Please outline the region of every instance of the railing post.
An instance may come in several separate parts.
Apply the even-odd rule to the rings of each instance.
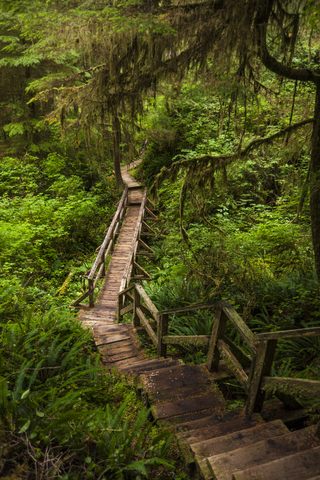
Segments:
[[[140,319],[136,312],[136,309],[140,307],[140,296],[135,287],[134,289],[134,293],[133,312],[133,322],[135,327],[141,326],[140,325]]]
[[[121,318],[120,315],[120,311],[122,307],[123,302],[122,297],[124,296],[120,293],[118,294],[117,305],[117,318],[119,323]]]
[[[106,257],[105,255],[106,251],[105,249],[102,256],[103,268],[101,276],[105,277],[105,267]]]
[[[92,279],[88,279],[88,283],[89,297],[89,307],[92,308],[94,307],[94,287],[93,289],[94,280]]]
[[[110,236],[111,246],[111,250],[113,253],[114,249],[114,231],[113,229]]]
[[[163,336],[167,335],[168,331],[168,314],[163,314],[158,317],[159,321],[157,328],[158,348],[158,358],[162,357],[166,358],[167,352],[167,344],[163,344],[162,341]]]
[[[260,385],[262,377],[270,374],[276,348],[277,340],[260,340],[257,350],[257,352],[253,359],[252,372],[249,378],[250,383],[249,386],[248,397],[246,409],[246,415],[250,415],[255,412],[260,413],[262,409],[265,395],[265,392],[261,390]]]
[[[214,318],[213,327],[209,344],[208,358],[206,364],[208,371],[218,371],[219,364],[220,358],[220,354],[219,350],[217,346],[217,340],[223,338],[227,320],[226,316],[223,312],[221,303],[219,302],[216,309]]]

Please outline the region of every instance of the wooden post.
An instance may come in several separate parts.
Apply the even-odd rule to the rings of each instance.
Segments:
[[[123,303],[123,296],[120,292],[118,295],[117,304],[117,315],[118,323],[119,323],[121,319],[120,315],[120,311],[122,307]]]
[[[103,268],[102,273],[102,277],[105,277],[105,271],[106,255],[105,256],[106,252],[105,249],[102,256]]]
[[[138,315],[137,314],[136,309],[140,307],[140,296],[136,288],[134,288],[134,293],[133,312],[133,322],[135,327],[136,327],[140,326],[140,319]]]
[[[93,286],[94,282],[93,279],[88,279],[88,283],[89,297],[89,307],[92,308],[94,307],[94,290]]]
[[[167,345],[162,343],[162,337],[168,334],[168,314],[163,314],[158,317],[159,321],[157,329],[158,345],[158,358],[162,357],[166,358],[167,352]]]
[[[110,236],[111,248],[112,253],[114,250],[114,230],[113,229]]]
[[[206,365],[209,371],[218,371],[219,364],[220,358],[220,353],[217,344],[218,339],[222,339],[224,335],[227,319],[222,310],[222,306],[220,302],[218,302],[215,313],[212,332],[209,344],[209,350]]]
[[[247,404],[246,409],[246,415],[250,415],[255,412],[260,413],[262,409],[265,395],[265,392],[261,390],[260,386],[262,377],[270,374],[276,348],[277,340],[260,340],[257,350],[257,353],[253,359],[253,365],[251,377],[249,377],[250,384],[249,387]]]

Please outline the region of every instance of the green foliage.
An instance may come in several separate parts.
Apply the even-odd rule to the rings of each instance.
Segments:
[[[171,466],[165,459],[172,437],[164,432],[158,434],[147,420],[149,412],[136,401],[132,386],[115,375],[109,375],[99,366],[100,358],[95,352],[89,331],[82,328],[66,309],[52,309],[45,311],[37,305],[17,311],[12,318],[11,291],[7,288],[0,291],[1,313],[11,311],[11,315],[0,315],[0,419],[2,423],[1,439],[6,448],[2,458],[2,472],[12,473],[18,464],[23,464],[30,478],[38,478],[36,472],[41,472],[47,478],[57,473],[71,479],[94,478],[110,478],[114,475],[121,479],[131,472],[139,473],[148,478],[149,469],[157,465]],[[20,303],[24,299],[20,294]]]

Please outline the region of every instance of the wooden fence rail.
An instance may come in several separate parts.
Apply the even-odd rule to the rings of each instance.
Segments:
[[[105,266],[108,255],[113,251],[115,243],[115,238],[120,229],[120,224],[128,205],[128,188],[126,185],[117,209],[114,215],[103,242],[100,247],[95,261],[88,275],[87,274],[88,287],[81,296],[76,299],[70,306],[72,307],[79,306],[82,301],[89,296],[89,307],[94,307],[94,292],[101,277],[105,275]]]
[[[220,301],[215,304],[201,304],[159,312],[141,285],[137,283],[119,293],[119,297],[130,302],[128,306],[118,310],[119,320],[126,312],[133,311],[134,326],[143,325],[158,351],[158,357],[166,357],[167,345],[181,345],[192,344],[209,346],[206,365],[209,371],[218,371],[220,359],[224,359],[228,368],[238,380],[248,397],[245,414],[249,415],[255,412],[261,412],[266,391],[271,391],[277,395],[283,400],[294,401],[294,396],[308,396],[320,398],[320,381],[315,381],[293,378],[285,378],[271,377],[270,374],[278,339],[288,339],[296,337],[315,336],[320,336],[320,327],[254,334],[228,301]],[[188,312],[202,309],[214,309],[213,329],[211,335],[187,336],[178,336],[168,335],[169,314]],[[251,351],[252,355],[247,354],[226,336],[227,322],[231,322]],[[133,290],[133,295],[128,296],[128,292]]]

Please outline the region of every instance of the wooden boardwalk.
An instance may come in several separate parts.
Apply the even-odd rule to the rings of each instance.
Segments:
[[[132,324],[117,322],[118,295],[123,275],[126,270],[132,242],[137,225],[143,193],[141,185],[128,173],[128,169],[136,166],[138,162],[126,167],[122,167],[122,177],[129,189],[129,204],[95,307],[81,310],[78,316],[84,325],[91,329],[97,346],[102,354],[103,363],[108,368],[115,367],[123,372],[139,375],[140,387],[146,404],[152,408],[152,413],[155,420],[175,432],[177,442],[190,468],[190,478],[193,478],[195,465],[202,478],[209,480],[320,480],[320,447],[313,428],[305,428],[290,433],[288,426],[279,418],[266,423],[260,415],[245,416],[242,409],[228,412],[225,400],[214,382],[222,375],[228,375],[227,371],[220,373],[210,374],[204,365],[182,365],[179,360],[146,358],[141,350]]]

